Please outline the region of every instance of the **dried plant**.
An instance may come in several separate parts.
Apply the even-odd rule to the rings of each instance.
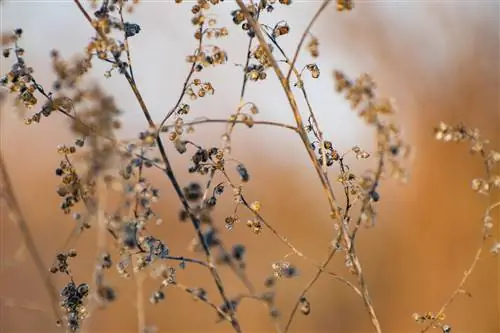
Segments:
[[[353,291],[364,305],[375,332],[383,332],[357,250],[358,232],[375,225],[381,183],[391,177],[403,182],[407,181],[406,161],[411,151],[394,119],[396,111],[390,99],[378,96],[373,78],[367,73],[353,79],[339,70],[332,71],[336,90],[374,133],[377,145],[373,151],[356,146],[343,152],[325,134],[307,94],[308,81],[322,78],[319,66],[312,61],[320,55],[320,42],[312,33],[313,25],[330,4],[343,15],[354,8],[353,1],[322,1],[290,57],[279,44],[292,28],[286,21],[275,19],[272,13],[276,6],[293,6],[291,0],[236,0],[230,13],[235,26],[242,29],[248,41],[247,56],[243,68],[240,104],[224,119],[190,117],[190,109],[199,107],[199,100],[219,93],[213,83],[197,78],[197,74],[228,63],[228,53],[223,47],[215,44],[230,33],[241,34],[238,28],[220,26],[210,12],[214,6],[220,6],[223,0],[196,0],[191,7],[196,49],[186,57],[189,70],[176,103],[158,120],[154,120],[135,80],[129,39],[141,34],[141,26],[128,20],[139,1],[114,0],[92,1],[90,6],[79,0],[73,0],[74,4],[94,31],[85,50],[76,60],[69,61],[56,51],[52,51],[52,66],[57,78],[50,89],[38,83],[34,69],[25,62],[21,28],[2,35],[3,57],[12,63],[10,71],[1,79],[1,85],[15,97],[19,108],[28,108],[25,124],[32,126],[58,114],[69,118],[75,142],[57,147],[62,160],[54,171],[61,181],[56,193],[61,197],[60,210],[76,219],[77,226],[55,257],[52,267],[45,267],[37,251],[33,238],[17,201],[2,156],[2,195],[12,219],[22,232],[27,249],[35,262],[51,298],[54,314],[59,325],[69,332],[85,331],[86,322],[96,307],[105,307],[119,296],[106,276],[109,270],[115,268],[124,279],[133,276],[136,281],[139,333],[153,332],[153,323],[146,323],[144,305],[146,300],[161,307],[170,288],[178,288],[213,309],[218,320],[227,322],[237,332],[245,331],[238,318],[240,303],[250,298],[263,304],[278,333],[291,331],[294,319],[299,313],[306,316],[313,312],[308,293],[322,274],[342,283]],[[245,195],[245,184],[252,181],[251,170],[235,158],[231,143],[233,132],[240,123],[248,127],[269,126],[294,132],[298,136],[322,187],[330,209],[325,213],[334,230],[328,252],[322,262],[309,257],[288,240],[284,231],[277,230],[261,210],[261,202]],[[167,177],[180,203],[179,220],[189,222],[193,228],[192,256],[177,255],[169,250],[168,242],[153,234],[148,226],[162,221],[154,207],[162,198],[158,189],[144,171],[151,168],[158,169]],[[221,229],[246,228],[252,234],[270,233],[291,251],[285,258],[277,258],[259,290],[247,277],[246,248],[244,244],[225,245],[221,236]],[[137,137],[128,139],[118,138],[121,111],[102,87],[88,83],[87,75],[97,61],[109,64],[105,77],[123,76],[138,102],[148,125]],[[485,175],[472,181],[472,190],[492,198],[492,193],[500,188],[500,175],[494,173],[500,161],[500,153],[490,149],[477,130],[462,125],[452,126],[441,123],[435,130],[436,140],[470,143],[472,152],[484,160]],[[421,332],[436,328],[449,333],[452,326],[445,319],[446,308],[461,294],[467,294],[465,286],[488,245],[494,253],[500,252],[500,242],[492,242],[493,212],[500,204],[491,199],[482,220],[483,236],[472,263],[449,298],[438,311],[414,315],[414,320],[421,325]],[[264,81],[273,74],[278,78],[295,121],[293,125],[263,120],[258,105],[245,97],[254,82]],[[297,260],[304,260],[316,274],[300,292],[291,313],[282,315],[275,303],[276,285],[298,275]],[[93,281],[76,281],[71,268],[81,255],[71,248],[72,241],[93,229],[97,231],[96,262]],[[219,295],[211,295],[202,287],[189,287],[176,277],[176,272],[188,265],[198,265],[208,270]],[[220,146],[208,146],[189,138],[199,125],[210,123],[226,124]],[[181,184],[171,163],[173,153],[187,156],[189,173],[193,175],[192,183]],[[222,196],[233,196],[234,213],[221,222],[212,218]],[[230,270],[243,283],[245,290],[237,294],[228,293],[220,270]],[[342,256],[351,277],[329,269],[328,265],[335,256]],[[160,281],[153,295],[145,295],[141,284],[148,278],[147,272]],[[359,174],[349,164],[354,160],[375,161],[374,166]],[[106,200],[112,192],[121,194],[122,200],[119,209],[111,210]],[[67,282],[57,290],[48,272],[65,276]],[[311,63],[299,65],[299,54],[305,50],[309,52]],[[265,15],[277,21],[273,27],[259,22]],[[297,99],[303,99],[308,107],[305,111],[299,108]],[[242,216],[249,214],[250,218],[241,226]]]

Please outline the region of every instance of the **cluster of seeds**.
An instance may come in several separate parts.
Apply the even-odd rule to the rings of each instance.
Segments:
[[[64,199],[63,200],[60,206],[64,213],[69,214],[74,206],[81,200],[85,200],[90,197],[93,192],[93,185],[90,183],[84,184],[81,180],[72,164],[67,159],[62,161],[61,161],[59,166],[55,171],[57,176],[61,177],[61,184],[57,188],[57,194]],[[68,147],[64,146],[57,150],[63,150],[62,154],[66,154],[66,149],[68,152],[74,150],[74,147]]]
[[[320,70],[317,64],[309,64],[305,67],[311,74],[312,78],[316,79],[319,78],[320,74]]]
[[[442,323],[446,316],[442,313],[438,314],[431,312],[427,312],[423,314],[413,313],[413,318],[416,322],[420,324],[424,324],[430,322],[432,322],[434,327],[440,327],[442,331],[442,333],[451,333],[453,328],[449,325],[445,324]]]
[[[213,87],[210,82],[207,82],[203,83],[198,79],[194,79],[191,86],[186,90],[186,94],[192,99],[190,100],[195,100],[199,97],[202,98],[206,96],[207,94],[212,95],[213,95],[215,91]]]
[[[198,52],[194,55],[189,55],[186,59],[187,62],[196,64],[194,69],[199,72],[208,67],[214,67],[218,65],[221,65],[226,63],[228,59],[227,54],[224,50],[217,46],[206,46],[203,51]]]
[[[309,42],[307,46],[308,50],[310,54],[313,58],[317,58],[319,55],[319,40],[315,37],[313,36]]]
[[[283,21],[284,22],[281,22],[277,23],[273,29],[272,36],[275,38],[288,34],[290,30],[290,25],[289,27],[288,23]]]
[[[56,256],[56,263],[50,268],[50,272],[54,274],[59,272],[64,274],[71,275],[69,268],[69,264],[68,262],[69,258],[73,258],[77,256],[77,251],[73,249],[68,250],[70,251],[58,253]]]
[[[77,256],[77,250],[71,249],[65,252],[61,252],[56,255],[56,263],[51,267],[50,272],[54,274],[57,273],[62,273],[69,276],[70,280],[62,289],[60,293],[61,300],[60,302],[60,306],[64,313],[68,330],[70,332],[75,332],[79,331],[83,320],[87,317],[87,311],[84,305],[84,303],[89,293],[89,288],[88,284],[84,283],[77,285],[75,283],[69,267],[69,259]]]
[[[169,254],[169,250],[168,246],[161,241],[162,240],[157,239],[152,236],[147,236],[141,238],[138,243],[142,253],[138,258],[134,271],[138,272],[149,266],[156,260],[167,259]]]
[[[481,137],[478,129],[474,129],[468,128],[461,124],[455,126],[451,126],[441,122],[435,130],[435,135],[437,140],[460,142],[470,142],[470,152],[474,154],[480,154],[484,159],[488,169],[492,170],[500,163],[500,153],[491,149],[486,149],[489,142]],[[473,179],[472,184],[472,189],[477,192],[484,195],[489,195],[493,189],[500,189],[500,175],[495,174],[490,172],[488,179],[478,178]]]
[[[354,7],[354,1],[352,0],[337,0],[337,10],[340,11],[349,11],[353,9]]]
[[[188,171],[191,173],[198,173],[202,175],[208,174],[212,170],[219,168],[221,168],[224,163],[224,155],[223,151],[215,147],[208,149],[199,147],[192,156],[191,159],[193,165],[189,167]]]
[[[257,235],[261,233],[263,226],[262,222],[259,218],[255,217],[257,218],[249,219],[247,222],[247,227],[250,228],[251,231]],[[228,225],[227,222],[227,218],[226,221],[226,226]],[[231,226],[233,225],[231,224],[230,224]]]
[[[63,288],[60,295],[62,299],[60,304],[62,308],[65,312],[67,322],[67,326],[70,332],[75,332],[79,330],[81,326],[81,322],[87,317],[87,311],[84,305],[84,302],[87,297],[89,293],[89,288],[88,284],[84,283],[77,286],[73,281],[69,281]]]
[[[302,314],[306,316],[310,314],[311,310],[311,306],[309,301],[305,296],[301,296],[299,301],[300,303],[300,310]]]
[[[326,166],[332,166],[334,162],[339,160],[340,157],[337,151],[335,150],[331,141],[323,141],[323,143],[322,147],[319,145],[316,150],[316,146],[313,141],[312,146],[313,150],[317,151],[318,157],[318,163],[321,165],[326,164]],[[323,157],[325,157],[325,161],[324,159]]]
[[[282,260],[274,263],[272,265],[273,272],[273,276],[277,279],[282,278],[292,278],[297,276],[298,274],[297,269],[290,262]]]
[[[228,34],[228,29],[225,27],[221,27],[223,28],[207,28],[204,33],[204,36],[209,39],[216,38],[216,39],[219,38],[227,37],[229,33]],[[213,20],[209,20],[209,25],[212,25]],[[202,38],[201,37],[197,38],[198,39]],[[199,33],[198,31],[197,34]]]
[[[409,145],[405,144],[401,137],[401,132],[398,126],[391,121],[387,121],[385,117],[395,115],[395,110],[390,100],[386,99],[377,98],[374,90],[377,86],[369,74],[364,74],[353,81],[349,79],[340,71],[334,71],[334,77],[337,91],[345,93],[346,100],[350,102],[351,106],[354,110],[359,109],[359,116],[369,125],[374,126],[377,132],[377,156],[383,160],[386,169],[391,176],[404,182],[407,180],[407,173],[405,169],[402,165],[402,161],[409,157],[411,150]],[[363,158],[362,154],[357,156]]]
[[[59,53],[57,50],[51,51],[52,65],[53,70],[56,75],[57,79],[53,84],[53,90],[59,91],[63,88],[68,88],[73,89],[77,83],[84,74],[88,73],[92,66],[91,59],[91,55],[86,55],[76,60],[75,60],[73,64],[68,63]],[[74,100],[79,98],[71,98]]]
[[[17,100],[22,103],[26,108],[31,108],[37,104],[38,100],[34,93],[37,89],[37,85],[32,76],[34,71],[33,68],[27,66],[23,57],[25,52],[24,49],[18,46],[17,41],[21,38],[23,31],[22,29],[16,29],[9,40],[13,47],[8,47],[3,49],[3,57],[8,58],[13,54],[15,56],[16,60],[7,74],[0,79],[0,85],[9,89],[10,93],[17,93]]]

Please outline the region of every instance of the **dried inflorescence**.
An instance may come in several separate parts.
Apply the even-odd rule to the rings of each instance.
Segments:
[[[69,281],[63,288],[61,292],[61,306],[64,310],[66,314],[67,324],[68,329],[72,332],[76,332],[80,330],[81,324],[83,320],[87,317],[87,311],[84,305],[84,302],[87,297],[89,293],[89,288],[88,284],[84,283],[77,285],[72,281]]]
[[[62,199],[61,208],[78,222],[76,235],[92,226],[97,226],[98,244],[93,286],[74,283],[68,259],[76,257],[76,250],[60,251],[50,272],[63,274],[71,280],[63,287],[61,306],[66,316],[68,331],[78,331],[87,315],[86,301],[91,291],[102,306],[120,297],[106,276],[109,269],[115,268],[122,277],[136,276],[138,294],[137,306],[142,333],[154,331],[143,323],[142,279],[148,276],[162,280],[149,297],[149,302],[159,306],[168,301],[166,287],[181,289],[196,300],[207,304],[216,312],[218,320],[229,322],[236,332],[243,331],[237,318],[241,302],[249,298],[261,302],[280,333],[283,315],[277,307],[275,286],[299,275],[293,258],[302,259],[318,272],[299,296],[283,331],[288,331],[297,311],[305,315],[311,314],[311,304],[307,294],[321,274],[327,274],[347,285],[362,299],[376,331],[382,331],[372,304],[356,250],[357,236],[361,226],[373,226],[381,197],[380,185],[387,174],[405,182],[407,178],[405,163],[411,151],[393,117],[396,110],[391,100],[377,96],[375,82],[368,73],[352,79],[340,71],[333,71],[336,91],[342,95],[363,121],[375,130],[376,146],[373,150],[356,146],[342,152],[332,140],[324,135],[306,90],[310,80],[323,78],[315,58],[319,57],[319,41],[309,29],[331,1],[325,0],[303,34],[294,55],[290,57],[279,43],[294,31],[288,22],[270,17],[276,7],[294,5],[290,0],[236,1],[228,14],[237,28],[233,31],[249,41],[245,61],[240,65],[242,85],[240,102],[225,119],[190,118],[203,109],[203,100],[219,96],[219,91],[206,76],[229,61],[228,51],[217,43],[231,32],[228,27],[220,26],[212,10],[224,0],[197,0],[189,3],[195,48],[186,57],[190,69],[183,85],[180,97],[158,124],[154,121],[135,81],[129,39],[141,38],[144,32],[140,24],[127,19],[139,1],[105,0],[91,2],[92,11],[88,11],[82,1],[74,1],[95,32],[82,54],[70,61],[55,50],[51,52],[53,70],[56,77],[49,92],[36,81],[33,68],[26,65],[20,41],[23,33],[21,29],[2,36],[3,57],[13,60],[13,65],[0,83],[15,95],[18,103],[31,110],[39,108],[24,119],[27,125],[37,124],[43,118],[59,114],[70,119],[75,141],[56,147],[62,159],[54,173],[62,180],[56,191]],[[266,206],[259,201],[247,199],[245,188],[252,183],[251,171],[231,150],[231,137],[238,123],[250,128],[262,125],[291,130],[299,136],[323,187],[331,210],[325,218],[331,220],[335,235],[330,244],[328,259],[320,265],[300,251],[265,218]],[[169,232],[165,240],[152,232],[151,222],[158,226],[162,221],[154,206],[163,199],[148,172],[153,169],[158,170],[168,178],[180,203],[179,221],[191,223],[195,235],[189,246],[190,256],[175,255],[168,245]],[[128,83],[148,123],[148,127],[129,140],[117,140],[121,113],[113,97],[95,84],[86,85],[86,74],[92,71],[94,62],[103,62],[108,66],[103,76],[119,75]],[[260,293],[247,278],[247,258],[252,249],[241,243],[226,245],[224,233],[239,227],[240,220],[247,221],[248,232],[257,236],[268,231],[291,251],[268,266],[269,274]],[[500,153],[487,148],[488,142],[480,137],[478,130],[462,126],[451,126],[441,123],[435,131],[437,140],[471,143],[471,152],[481,155],[487,167],[487,174],[472,181],[472,189],[487,196],[500,187],[500,177],[491,171],[500,161]],[[259,119],[266,112],[245,97],[250,82],[255,85],[265,80],[275,71],[288,98],[296,124],[292,126]],[[208,269],[219,294],[213,297],[202,287],[186,287],[176,273],[190,265],[198,265]],[[205,123],[224,123],[228,128],[222,133],[220,146],[189,140],[196,127]],[[437,312],[414,316],[416,321],[449,333],[452,326],[443,323],[445,308]],[[243,283],[246,292],[229,296],[219,273],[223,269],[230,270]],[[185,184],[180,184],[169,159],[176,152],[186,158],[186,170],[194,178]],[[357,280],[356,284],[325,267],[338,252],[343,257],[345,267]],[[500,203],[491,203],[483,218],[484,240],[492,238],[493,219],[491,213]],[[231,196],[233,210],[221,221],[214,214],[225,196]],[[359,172],[349,165],[351,160],[376,161],[376,168]],[[124,198],[118,208],[112,209],[104,201],[112,190]],[[352,0],[335,1],[339,13],[354,9]],[[307,49],[311,58],[299,65],[301,47]],[[299,109],[296,100],[300,94],[308,109]],[[335,197],[333,187],[343,190],[344,201]],[[500,251],[499,241],[492,245],[492,252]],[[111,249],[115,249],[118,256],[112,258]],[[260,23],[263,17],[272,24]],[[223,299],[214,303],[213,298]]]
[[[89,285],[86,283],[82,283],[78,285],[75,283],[70,269],[69,260],[71,258],[75,258],[78,254],[75,249],[70,249],[70,250],[58,253],[56,256],[56,261],[49,271],[52,273],[62,273],[69,277],[69,282],[60,290],[60,301],[59,305],[62,310],[65,317],[67,330],[70,332],[75,332],[80,331],[83,320],[87,318],[88,314],[86,305],[85,305],[90,289]]]
[[[452,332],[452,326],[444,322],[445,318],[445,313],[452,301],[458,296],[463,294],[471,296],[465,287],[478,262],[482,259],[483,248],[494,238],[492,230],[494,226],[491,214],[494,209],[500,207],[500,201],[494,201],[494,192],[500,190],[500,175],[496,173],[500,164],[500,153],[490,148],[489,141],[481,136],[479,129],[475,128],[469,128],[463,124],[451,125],[441,122],[434,130],[436,140],[447,142],[464,143],[468,143],[471,155],[478,155],[483,161],[485,169],[485,173],[484,177],[472,179],[472,190],[488,198],[488,205],[482,219],[482,242],[477,250],[473,260],[457,287],[438,312],[427,312],[423,315],[415,313],[412,318],[418,323],[425,326],[420,332],[425,332],[432,328],[440,328],[443,333],[448,333]],[[500,239],[495,239],[490,246],[490,252],[496,256],[500,251]]]

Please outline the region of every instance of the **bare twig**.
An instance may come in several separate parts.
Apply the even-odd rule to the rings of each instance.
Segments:
[[[475,269],[481,258],[482,253],[487,239],[488,238],[485,230],[483,226],[483,234],[479,245],[476,251],[471,263],[468,268],[465,272],[458,285],[449,297],[444,303],[439,310],[432,320],[429,320],[427,324],[420,332],[423,333],[427,332],[429,329],[433,328],[448,308],[458,296],[464,292],[464,287]],[[483,159],[484,163],[486,178],[490,178],[491,174],[491,167],[488,162],[486,153],[484,149],[481,149],[480,154]],[[500,202],[491,203],[491,195],[488,198],[489,203],[485,212],[485,216],[489,216],[490,212],[495,208],[500,206]],[[473,137],[468,137],[472,140],[477,140]]]
[[[219,123],[223,124],[236,123],[245,124],[245,121],[238,120],[216,119],[205,118],[205,119],[194,120],[183,124],[184,127],[198,125],[202,124]],[[283,128],[291,130],[295,132],[299,132],[297,128],[293,126],[281,123],[269,121],[258,121],[256,120],[251,123],[254,125],[264,125]],[[161,129],[164,131],[175,127],[175,125],[166,125]]]
[[[294,54],[294,56],[290,64],[290,68],[285,79],[289,82],[290,77],[294,67],[299,55],[301,49],[307,35],[316,21],[320,16],[322,13],[332,1],[333,0],[324,0],[319,8],[313,17],[302,35],[298,45]]]

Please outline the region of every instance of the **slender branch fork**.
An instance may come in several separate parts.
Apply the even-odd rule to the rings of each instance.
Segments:
[[[317,162],[310,146],[296,102],[289,86],[288,77],[286,80],[274,60],[274,65],[277,74],[286,92],[296,120],[297,127],[262,121],[257,123],[283,127],[293,130],[298,133],[307,149],[309,155],[319,175],[331,206],[332,216],[338,216],[340,211],[335,198],[329,181],[326,173],[324,173],[321,167]],[[156,127],[151,117],[144,101],[133,79],[128,72],[124,72],[125,76],[131,87],[151,128],[157,132],[161,131],[163,125],[179,104],[182,98],[183,92],[177,102],[175,107],[168,113],[162,121],[160,126]],[[166,166],[166,172],[187,212],[190,211],[187,203],[174,176],[167,157],[160,137],[157,135],[157,143],[163,160]],[[201,242],[203,246],[209,262],[211,257],[207,246],[199,228],[199,224],[194,221],[194,216],[191,216]],[[228,303],[223,290],[222,283],[216,274],[215,265],[211,270],[218,288],[226,303]],[[77,5],[91,25],[92,20],[81,4],[79,0],[74,0]],[[359,292],[356,287],[346,280],[334,274],[333,276],[353,287],[356,292]],[[183,90],[184,91],[190,78],[194,71],[192,67],[185,81]],[[98,29],[95,30],[105,42],[107,40],[106,36]],[[238,331],[240,326],[233,320],[233,327]],[[260,42],[263,37],[259,29],[257,36]],[[320,13],[326,6],[328,1],[325,1],[320,10]],[[319,12],[309,26],[309,30],[313,23],[319,16]],[[206,120],[199,123],[208,122],[217,122],[217,120]],[[327,262],[318,271],[323,272]],[[242,91],[242,99],[245,90],[243,86]],[[297,51],[294,59],[296,60],[299,51]],[[303,43],[305,37],[303,37],[299,46]],[[130,60],[129,51],[127,55]],[[245,87],[246,79],[243,83]],[[249,46],[252,44],[250,39]],[[199,46],[201,48],[201,39]]]
[[[255,21],[243,7],[241,1],[236,1],[256,32],[259,41],[272,60],[274,69],[285,91],[295,118],[297,127],[265,121],[259,121],[254,123],[282,127],[291,129],[298,133],[319,176],[329,201],[332,217],[337,219],[340,215],[340,209],[338,205],[326,173],[316,159],[305,130],[304,124],[288,81],[293,70],[297,74],[294,66],[306,35],[316,20],[327,6],[329,1],[324,2],[308,26],[302,38],[292,61],[288,61],[290,68],[286,78],[280,70],[267,45],[263,42],[264,38]],[[127,42],[127,56],[129,63],[130,72],[123,73],[140,105],[146,119],[150,127],[159,133],[163,125],[179,104],[183,93],[176,105],[166,116],[159,127],[155,125],[134,79],[130,62],[131,58]],[[190,212],[190,208],[174,175],[161,139],[158,134],[157,144],[166,167],[165,172],[173,185],[186,211]],[[199,228],[199,224],[194,215],[190,214],[194,226],[200,239],[207,257],[208,265],[221,295],[226,303],[229,303],[225,295],[221,281],[211,260],[211,254]],[[107,42],[107,36],[93,24],[93,20],[78,0],[73,0],[87,20],[94,28],[103,41]],[[100,205],[97,219],[100,227],[99,237],[100,241],[99,251],[103,251],[105,244],[103,239],[105,228],[101,205]],[[366,290],[359,291],[356,286],[338,276],[334,275],[334,277],[344,282],[365,298],[369,297]],[[333,250],[327,259],[318,270],[318,274],[323,273],[324,269],[335,253]],[[220,120],[208,119],[191,122],[193,124],[224,122]],[[233,318],[231,322],[236,331],[240,331],[238,322]],[[192,67],[184,85],[183,92],[193,72]],[[308,100],[307,101],[314,121],[318,126]],[[363,279],[359,266],[358,273],[361,283]],[[246,79],[243,85],[241,98],[243,98]],[[120,17],[123,25],[122,7],[120,8]],[[101,204],[103,191],[99,191]],[[349,243],[347,232],[345,234],[346,242]],[[228,124],[233,125],[239,121],[233,121]],[[144,327],[143,318],[139,326]],[[306,100],[307,96],[303,90]]]
[[[298,133],[321,182],[329,203],[331,212],[330,212],[332,219],[340,219],[342,215],[340,211],[340,207],[334,194],[329,180],[326,174],[316,158],[315,154],[311,147],[295,97],[290,87],[289,78],[307,33],[321,13],[331,1],[325,0],[304,33],[291,64],[286,78],[278,65],[267,43],[261,28],[242,0],[236,0],[237,3],[256,36],[267,58],[269,59],[275,73],[279,80],[288,100],[289,104],[297,125]],[[369,313],[371,321],[377,333],[382,332],[380,324],[371,301],[358,256],[357,256],[349,234],[343,225],[343,220],[340,223],[342,227],[339,236],[343,238],[346,243],[349,250],[349,255],[359,280],[359,283],[362,289],[363,301]],[[321,267],[326,266],[336,252],[335,248]],[[290,325],[291,319],[290,319],[284,332],[286,332]]]
[[[208,245],[200,227],[201,223],[192,211],[175,176],[162,141],[161,137],[157,135],[156,142],[162,159],[165,164],[165,172],[185,210],[187,211],[202,247],[209,265],[209,269],[218,290],[225,304],[231,304],[227,296],[220,276],[215,265]],[[133,92],[150,127],[157,133],[158,129],[154,122],[138,88],[128,72],[126,70],[124,74]],[[74,0],[74,2],[90,24],[94,27],[97,33],[103,41],[108,42],[107,36],[101,30],[94,26],[93,21],[88,13],[82,5],[80,0]],[[231,319],[230,322],[236,332],[241,332],[241,328],[235,316],[234,309],[229,305],[229,310]]]
[[[435,316],[434,315],[435,319],[429,321],[429,323],[419,332],[424,333],[435,326],[437,323],[437,318],[441,317],[458,296],[464,292],[464,288],[470,277],[475,269],[481,258],[487,238],[484,230],[483,234],[478,247],[472,260],[469,266],[465,272],[462,278],[455,289],[441,307]],[[488,180],[491,176],[491,172],[492,172],[490,164],[487,161],[487,157],[483,149],[480,154],[484,160],[484,164],[486,177]],[[488,200],[488,204],[487,208],[485,212],[485,216],[490,216],[490,212],[496,208],[500,207],[500,201],[492,203],[491,197],[489,195]]]

